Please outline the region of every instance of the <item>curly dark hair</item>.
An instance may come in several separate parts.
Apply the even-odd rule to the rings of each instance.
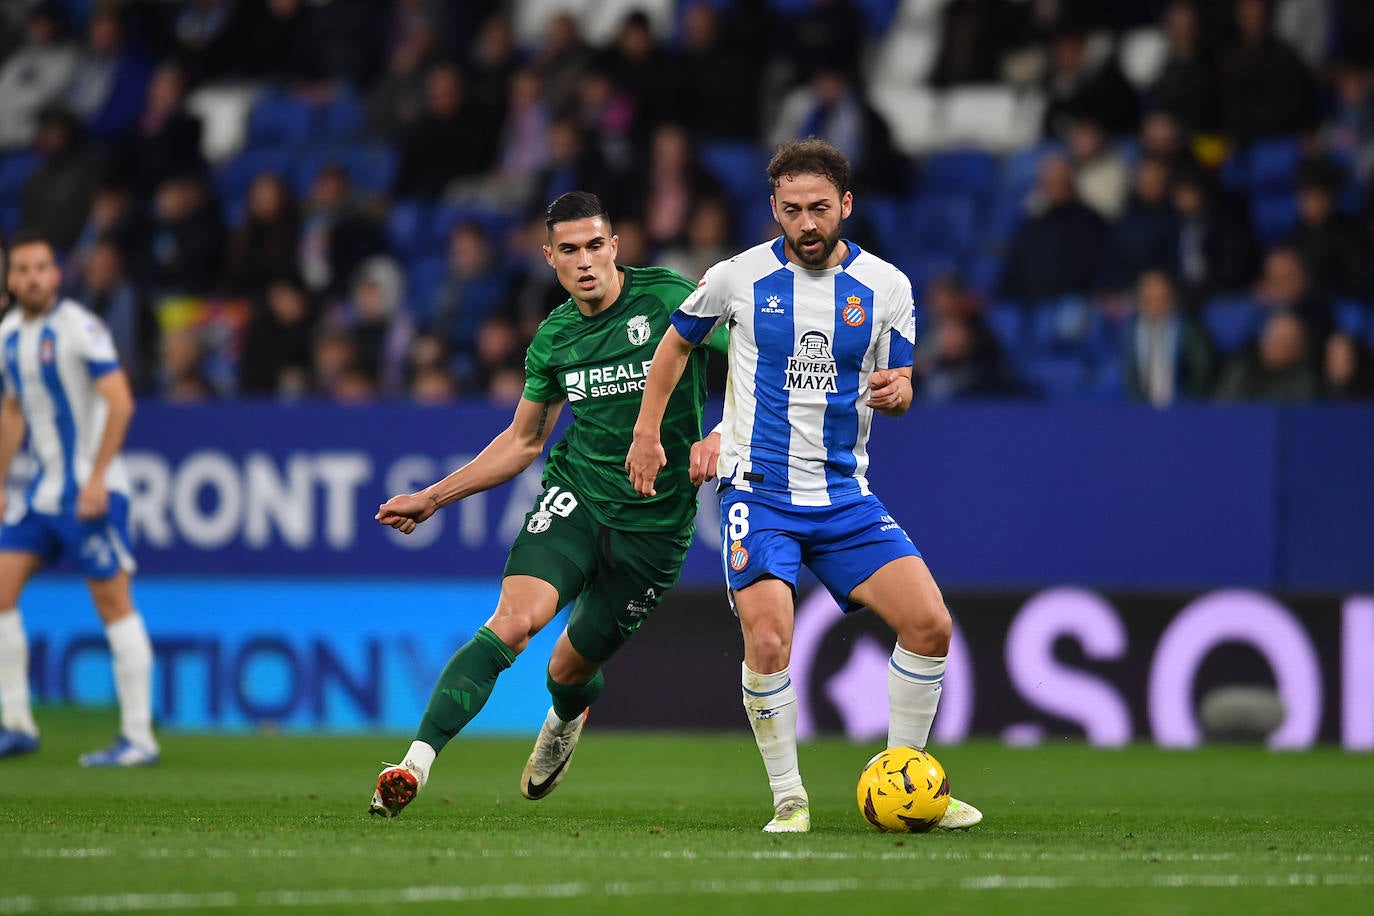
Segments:
[[[823,139],[812,136],[779,145],[768,166],[767,172],[771,186],[776,189],[784,176],[806,174],[823,176],[833,184],[841,194],[850,189],[851,167],[847,157],[837,148]]]

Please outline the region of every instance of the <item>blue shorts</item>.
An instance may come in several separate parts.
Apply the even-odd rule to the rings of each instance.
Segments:
[[[136,568],[128,535],[128,497],[118,494],[110,494],[108,514],[102,519],[79,520],[73,514],[50,515],[28,509],[21,518],[0,528],[0,551],[13,551],[37,554],[46,564],[66,555],[86,578],[101,580],[109,579],[122,569],[132,574]]]
[[[754,494],[729,487],[721,494],[721,519],[725,573],[731,591],[739,590],[768,575],[788,583],[795,593],[798,573],[802,564],[813,572],[847,614],[860,606],[849,601],[850,592],[884,565],[903,556],[922,556],[902,527],[895,521],[877,497],[871,495],[843,505],[818,507],[783,506],[760,499]]]

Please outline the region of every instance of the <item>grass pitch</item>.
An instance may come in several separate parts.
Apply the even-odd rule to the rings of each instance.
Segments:
[[[955,793],[981,807],[988,819],[974,831],[899,837],[872,832],[857,812],[853,790],[859,769],[876,748],[827,739],[801,749],[815,824],[809,835],[773,836],[758,832],[771,811],[761,764],[748,733],[705,736],[652,736],[587,730],[567,780],[547,799],[533,804],[518,796],[517,781],[532,740],[457,739],[443,754],[427,789],[402,817],[389,822],[365,814],[377,770],[404,751],[409,737],[315,737],[163,735],[163,765],[143,771],[84,771],[75,758],[107,739],[113,716],[46,709],[41,754],[0,762],[0,913],[143,912],[486,913],[828,914],[851,905],[923,913],[1238,913],[1363,913],[1374,900],[1374,758],[1329,750],[1289,755],[1236,747],[1177,753],[1142,747],[1107,752],[1065,742],[1021,750],[985,742],[933,749],[948,768]]]

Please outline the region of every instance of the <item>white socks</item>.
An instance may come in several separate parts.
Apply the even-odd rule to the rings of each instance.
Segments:
[[[947,657],[929,657],[910,652],[896,644],[888,668],[888,693],[890,713],[888,747],[901,747],[924,748],[927,743],[939,701]]]
[[[415,739],[411,745],[405,756],[401,765],[412,770],[418,777],[420,788],[427,782],[429,771],[438,754],[431,745]]]
[[[0,611],[0,714],[0,726],[8,730],[24,733],[37,737],[38,729],[32,715],[29,685],[28,646],[21,615],[16,608]]]
[[[787,667],[774,674],[757,674],[742,663],[742,689],[743,703],[763,759],[776,805],[784,798],[791,796],[807,797],[799,772],[796,737],[798,711],[796,694]]]
[[[115,685],[121,714],[121,734],[138,747],[155,753],[159,749],[152,730],[152,647],[141,615],[135,612],[105,627],[112,658]]]

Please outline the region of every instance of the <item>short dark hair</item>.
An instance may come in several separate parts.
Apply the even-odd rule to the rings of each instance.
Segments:
[[[604,205],[597,195],[584,191],[572,191],[563,194],[550,203],[546,210],[545,217],[546,226],[550,231],[557,223],[599,217],[604,218],[609,226],[610,216]]]
[[[24,245],[37,244],[45,245],[51,250],[55,252],[55,247],[47,235],[38,230],[30,228],[21,228],[14,234],[7,247],[10,252]]]
[[[837,148],[823,139],[812,136],[805,139],[792,141],[779,145],[768,165],[767,172],[771,187],[776,189],[784,176],[805,174],[822,176],[830,181],[841,194],[850,189],[851,167],[847,157]]]

